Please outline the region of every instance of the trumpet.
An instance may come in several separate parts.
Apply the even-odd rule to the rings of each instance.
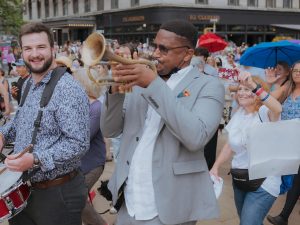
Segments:
[[[82,60],[86,67],[87,65],[87,74],[89,78],[94,82],[100,85],[111,85],[115,84],[115,83],[112,77],[108,76],[103,77],[98,79],[95,79],[90,72],[90,68],[95,66],[98,64],[103,64],[102,60],[109,60],[106,64],[110,64],[110,65],[119,63],[126,64],[144,64],[146,65],[155,72],[157,72],[155,63],[144,59],[138,60],[133,60],[121,57],[111,52],[107,47],[105,38],[102,34],[94,32],[90,35],[87,38],[84,42],[82,50]]]

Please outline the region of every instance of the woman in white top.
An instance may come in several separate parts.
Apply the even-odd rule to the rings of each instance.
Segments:
[[[248,158],[246,142],[247,136],[247,129],[252,126],[258,123],[270,121],[276,121],[280,118],[280,114],[282,110],[281,104],[267,92],[268,87],[259,77],[251,77],[251,73],[244,72],[238,76],[240,82],[236,96],[239,107],[237,111],[226,127],[228,134],[228,141],[223,148],[210,172],[214,176],[218,177],[218,169],[224,162],[230,159],[233,153],[232,168],[237,169],[248,169]],[[280,191],[281,178],[271,176],[266,178],[256,191],[247,191],[239,189],[233,182],[234,197],[237,210],[240,220],[240,225],[262,225],[265,217],[271,207],[278,196]]]

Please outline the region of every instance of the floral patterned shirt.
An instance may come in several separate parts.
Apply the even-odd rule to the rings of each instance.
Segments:
[[[41,168],[31,179],[32,182],[50,180],[62,175],[66,174],[80,167],[80,159],[89,148],[89,103],[88,98],[85,92],[78,83],[74,80],[70,74],[65,73],[58,82],[55,88],[52,96],[47,106],[43,109],[43,114],[41,123],[33,150],[38,157],[41,163]],[[32,84],[23,106],[18,108],[16,115],[12,121],[6,125],[0,128],[0,132],[4,135],[6,142],[15,142],[14,153],[20,152],[31,143],[33,128],[34,130],[34,121],[40,108],[40,101],[45,85],[49,82],[52,72],[51,70],[38,84]],[[33,79],[28,79],[23,88],[27,85],[27,82],[33,82]]]
[[[290,97],[292,96],[288,96],[288,97],[285,101],[282,106],[281,120],[288,120],[293,119],[300,118],[300,97],[298,97],[294,100]]]

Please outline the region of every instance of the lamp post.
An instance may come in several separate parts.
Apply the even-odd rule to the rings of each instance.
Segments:
[[[219,20],[219,18],[213,18],[209,20],[211,21],[209,22],[213,23],[213,33],[216,33],[216,24]]]

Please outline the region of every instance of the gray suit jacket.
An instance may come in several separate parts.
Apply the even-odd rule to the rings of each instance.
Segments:
[[[204,156],[204,147],[218,127],[223,109],[224,99],[224,88],[217,78],[200,74],[197,68],[193,68],[173,91],[159,76],[146,88],[134,87],[133,92],[128,94],[128,100],[123,109],[123,103],[125,98],[124,94],[107,94],[105,104],[102,108],[101,123],[101,129],[105,137],[115,137],[121,133],[123,133],[117,165],[109,183],[109,187],[113,195],[113,202],[116,202],[119,188],[126,181],[133,154],[142,133],[145,121],[148,104],[152,106],[161,117],[159,132],[154,148],[152,164],[153,183],[156,203],[160,220],[166,224],[178,224],[183,222],[214,218],[219,215],[216,199]]]

